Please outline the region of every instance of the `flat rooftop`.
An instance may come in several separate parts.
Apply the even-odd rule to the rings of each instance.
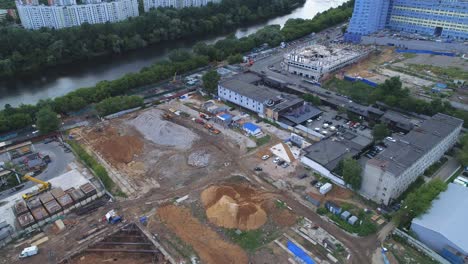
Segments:
[[[385,170],[397,176],[398,176],[420,158],[432,149],[457,128],[462,126],[463,120],[444,114],[438,113],[430,119],[424,121],[420,126],[415,128],[405,135],[395,138],[397,142],[388,142],[388,147],[372,159],[368,161],[371,164],[377,166],[383,166]]]
[[[466,225],[466,220],[468,217],[468,210],[465,209],[468,207],[468,188],[457,184],[449,183],[447,190],[439,195],[438,199],[434,200],[431,207],[427,213],[417,218],[413,219],[412,224],[413,226],[415,224],[433,231],[443,236],[460,248],[466,253],[468,250],[468,229],[464,228]]]
[[[329,68],[342,63],[351,59],[359,56],[364,52],[364,48],[362,46],[346,44],[332,44],[327,46],[314,44],[314,45],[309,46],[297,49],[285,55],[284,59],[291,61],[297,62],[297,63],[319,67]]]
[[[339,162],[345,158],[354,156],[371,143],[372,141],[371,139],[355,134],[351,132],[345,132],[344,134],[338,137],[334,136],[318,142],[304,149],[307,154],[305,156],[310,159],[311,159],[320,164],[329,170],[335,169]]]
[[[303,123],[308,120],[316,117],[320,115],[322,112],[321,110],[313,106],[308,104],[305,104],[301,106],[293,109],[292,110],[280,115],[283,118],[288,120],[297,125]]]
[[[252,99],[259,102],[265,102],[269,100],[275,100],[282,94],[277,91],[264,86],[258,86],[235,79],[231,79],[220,83],[220,86],[235,92],[241,95]]]

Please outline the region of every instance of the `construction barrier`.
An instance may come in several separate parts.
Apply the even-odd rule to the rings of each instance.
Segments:
[[[428,50],[409,49],[397,49],[396,52],[401,53],[407,53],[424,54],[437,55],[453,57],[457,55],[456,54],[452,52],[440,52]]]
[[[373,87],[377,87],[378,85],[378,84],[374,82],[367,79],[361,78],[356,78],[349,76],[345,75],[344,78],[345,80],[353,82],[360,81],[368,85]]]

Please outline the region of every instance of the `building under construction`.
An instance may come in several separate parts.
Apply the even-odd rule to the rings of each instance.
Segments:
[[[289,72],[295,74],[314,80],[319,80],[326,74],[335,71],[355,62],[368,55],[373,48],[372,47],[368,47],[356,45],[332,44],[326,46],[322,45],[312,45],[296,49],[291,52],[284,55],[284,59],[283,68]]]

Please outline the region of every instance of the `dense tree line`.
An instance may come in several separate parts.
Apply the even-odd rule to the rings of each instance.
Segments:
[[[103,116],[118,112],[120,111],[137,107],[142,106],[144,102],[143,98],[139,96],[117,96],[115,97],[110,97],[103,100],[97,104],[96,105],[96,109],[101,116]]]
[[[237,27],[289,12],[306,0],[225,0],[218,4],[210,4],[204,7],[196,8],[173,9],[169,8],[153,10],[122,22],[90,25],[86,24],[81,26],[57,30],[51,29],[44,29],[33,31],[15,27],[0,27],[0,77],[12,76],[18,73],[34,72],[48,66],[53,66],[90,58],[106,54],[117,54],[147,46],[147,45],[216,33],[233,31]]]
[[[394,219],[399,225],[401,227],[409,228],[409,226],[413,218],[423,215],[426,212],[431,208],[433,200],[435,200],[439,195],[439,194],[447,189],[447,184],[440,179],[436,179],[424,184],[420,187],[414,191],[407,195],[405,199],[402,204],[402,208],[399,210]]]
[[[352,100],[365,105],[370,105],[375,103],[378,101],[382,102],[389,106],[399,108],[408,111],[431,116],[437,113],[444,113],[464,120],[464,126],[468,128],[468,112],[453,108],[449,101],[443,101],[438,98],[428,102],[411,96],[410,92],[407,88],[403,88],[401,80],[397,77],[393,77],[374,88],[368,85],[358,82],[353,84],[351,89],[342,89],[339,91],[349,96]],[[332,82],[337,80],[331,80]]]
[[[137,73],[129,73],[118,79],[111,81],[102,81],[91,87],[78,89],[63,96],[53,99],[41,100],[35,105],[22,105],[16,108],[6,105],[4,110],[0,111],[0,133],[18,129],[25,127],[34,123],[38,111],[46,106],[57,113],[65,114],[82,109],[90,104],[98,103],[108,98],[128,94],[133,89],[146,85],[154,83],[170,78],[176,73],[181,74],[207,65],[212,61],[221,61],[229,58],[238,60],[241,54],[261,45],[266,42],[272,44],[278,43],[284,39],[283,32],[278,26],[268,26],[254,34],[244,38],[238,39],[233,36],[223,39],[212,45],[201,43],[196,44],[192,53],[185,51],[176,50],[169,55],[169,60],[156,63],[150,67],[146,67]],[[327,12],[318,15],[311,20],[327,21],[323,16],[333,15],[336,11],[332,12]],[[349,4],[345,4],[332,10],[349,10]],[[323,24],[321,28],[315,30],[319,31],[336,24]],[[301,37],[305,31],[299,31],[297,37]],[[342,21],[336,21],[336,23],[343,23],[347,18]],[[309,23],[303,22],[306,27]]]

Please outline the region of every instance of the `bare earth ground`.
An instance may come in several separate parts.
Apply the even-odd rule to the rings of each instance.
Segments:
[[[141,215],[151,216],[147,229],[158,236],[164,247],[178,260],[188,259],[192,256],[198,255],[205,263],[247,263],[249,259],[255,263],[262,263],[259,256],[264,255],[265,260],[274,259],[270,254],[267,246],[249,256],[238,246],[230,243],[217,226],[211,222],[205,212],[206,208],[200,198],[201,193],[210,186],[231,186],[235,191],[228,202],[235,204],[248,204],[247,220],[251,208],[255,208],[255,212],[261,210],[265,212],[267,220],[260,228],[270,230],[280,230],[289,226],[295,222],[297,216],[307,217],[329,232],[349,248],[351,254],[348,263],[370,263],[371,256],[376,246],[376,235],[363,238],[352,237],[341,231],[337,226],[324,220],[285,191],[280,191],[264,181],[251,170],[261,161],[255,150],[250,152],[241,151],[238,145],[224,134],[213,135],[189,118],[176,117],[170,122],[188,129],[198,137],[185,150],[152,142],[146,138],[134,127],[127,124],[140,113],[135,113],[111,121],[107,121],[89,129],[73,131],[80,143],[102,158],[111,174],[118,174],[122,181],[116,183],[133,187],[128,189],[131,198],[114,202],[98,210],[81,217],[71,214],[66,217],[75,220],[75,225],[68,225],[64,232],[57,234],[51,231],[45,231],[50,240],[40,245],[41,254],[21,261],[21,263],[54,263],[79,246],[86,245],[78,243],[84,231],[101,226],[105,229],[113,229],[113,225],[101,224],[100,220],[108,210],[114,209],[122,215],[127,222],[133,221],[137,222]],[[208,166],[200,168],[189,165],[186,160],[191,153],[200,150],[210,153]],[[16,263],[18,253],[23,246],[10,245],[0,252],[4,258],[0,259],[0,263]],[[232,179],[233,175],[240,175],[241,182],[250,181],[255,188],[251,196],[241,195],[250,192],[232,186],[240,183]],[[293,214],[286,210],[277,210],[275,202],[276,198],[286,202],[293,210]],[[274,169],[278,175],[294,175],[296,167],[290,166],[290,171],[282,168]],[[181,206],[170,205],[175,199],[189,194],[188,200]],[[114,145],[106,142],[119,142],[119,153],[111,152]],[[275,257],[279,260],[286,256],[284,252]],[[205,205],[215,203],[217,198]],[[275,251],[279,247],[275,246],[271,249]],[[338,193],[338,197],[347,198]],[[259,224],[254,221],[255,227]],[[111,259],[100,259],[104,261]]]
[[[225,242],[217,233],[200,223],[197,219],[193,218],[189,209],[172,205],[160,207],[157,213],[162,222],[172,231],[185,242],[190,244],[198,254],[203,262],[208,264],[227,263],[233,264],[236,263],[248,263],[248,257],[244,251],[239,246]]]

